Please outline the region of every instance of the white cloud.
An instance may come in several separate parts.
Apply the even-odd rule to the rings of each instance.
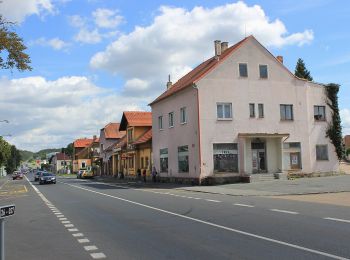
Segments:
[[[44,37],[42,37],[34,41],[29,42],[30,45],[34,45],[47,46],[51,47],[55,50],[67,50],[70,44],[58,38],[47,39]]]
[[[165,90],[165,85],[168,73],[172,75],[173,82],[192,68],[188,66],[193,66],[213,55],[213,41],[217,39],[225,41],[229,40],[232,44],[244,38],[245,33],[248,35],[252,34],[267,47],[279,47],[291,44],[300,46],[309,43],[313,40],[313,34],[311,30],[289,34],[284,24],[278,19],[271,21],[259,5],[249,6],[242,2],[237,2],[212,8],[196,7],[191,10],[164,6],[159,9],[159,13],[150,25],[142,27],[138,26],[130,33],[122,35],[103,51],[96,54],[91,58],[90,63],[92,68],[105,70],[121,76],[128,82],[134,78],[148,83],[148,92],[150,96]],[[128,92],[129,86],[125,85],[124,93]]]
[[[118,11],[114,10],[107,9],[101,8],[97,8],[92,14],[95,20],[95,24],[99,27],[102,28],[107,28],[111,29],[116,28],[122,21],[123,23],[123,17],[120,15],[118,15]]]
[[[12,135],[12,137],[6,139],[21,149],[37,150],[49,147],[61,147],[65,146],[76,138],[83,137],[89,137],[95,134],[99,134],[99,129],[103,127],[106,123],[113,121],[119,121],[123,110],[134,110],[139,109],[143,102],[137,99],[124,99],[117,95],[97,86],[89,79],[85,77],[73,76],[69,77],[63,77],[56,80],[50,81],[42,77],[31,77],[15,79],[0,78],[0,117],[8,120],[11,122],[5,126],[1,130]]]
[[[342,123],[342,134],[345,135],[350,135],[350,109],[343,109],[340,111],[340,115]]]
[[[1,1],[0,8],[0,12],[4,17],[10,21],[16,22],[20,23],[24,21],[26,17],[34,14],[39,16],[44,15],[48,13],[54,13],[54,6],[51,0],[7,0]]]
[[[69,16],[68,19],[69,19],[69,23],[74,27],[76,27],[80,28],[84,26],[85,26],[86,22],[86,20],[82,17],[78,15],[72,15],[74,16]]]
[[[93,44],[101,42],[102,38],[102,36],[100,33],[97,29],[95,29],[91,31],[85,28],[81,28],[77,35],[75,35],[74,40],[80,42],[89,44]]]

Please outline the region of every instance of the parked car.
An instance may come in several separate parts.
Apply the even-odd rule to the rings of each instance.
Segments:
[[[34,181],[39,181],[40,177],[43,172],[44,171],[36,171],[34,175]]]
[[[56,184],[56,176],[54,174],[46,172],[42,172],[42,174],[40,176],[39,180],[39,184],[51,183]]]
[[[85,178],[93,178],[94,176],[93,177],[93,172],[88,170],[79,170],[78,174],[77,172],[77,176],[78,180],[80,177],[80,179]]]
[[[23,179],[24,175],[20,172],[18,171],[14,171],[12,175],[13,180],[19,179]]]

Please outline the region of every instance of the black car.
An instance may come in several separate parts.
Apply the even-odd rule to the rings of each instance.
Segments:
[[[40,176],[39,180],[39,184],[51,183],[56,184],[56,176],[54,174],[46,172],[43,172]]]
[[[42,171],[36,171],[34,175],[34,181],[39,181],[40,177],[42,174],[43,173],[45,172]]]

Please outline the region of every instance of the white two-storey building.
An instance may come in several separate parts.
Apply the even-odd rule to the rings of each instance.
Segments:
[[[275,57],[251,35],[231,47],[225,42],[215,41],[215,56],[202,63],[174,84],[168,82],[167,90],[151,103],[152,111],[153,158],[155,166],[161,177],[179,177],[200,181],[208,177],[228,178],[244,174],[267,173],[277,173],[291,171],[298,171],[306,173],[317,172],[332,172],[338,170],[338,161],[334,146],[326,136],[326,129],[331,118],[331,109],[327,108],[325,90],[323,85],[297,78],[285,67],[281,56]]]

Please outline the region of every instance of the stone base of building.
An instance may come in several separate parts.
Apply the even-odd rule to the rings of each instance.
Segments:
[[[207,186],[224,184],[237,183],[241,182],[248,183],[250,182],[250,176],[242,176],[238,174],[234,174],[236,175],[222,176],[209,176],[199,179],[201,178],[171,177],[160,177],[160,182],[167,183],[173,183],[189,185],[200,185]]]

